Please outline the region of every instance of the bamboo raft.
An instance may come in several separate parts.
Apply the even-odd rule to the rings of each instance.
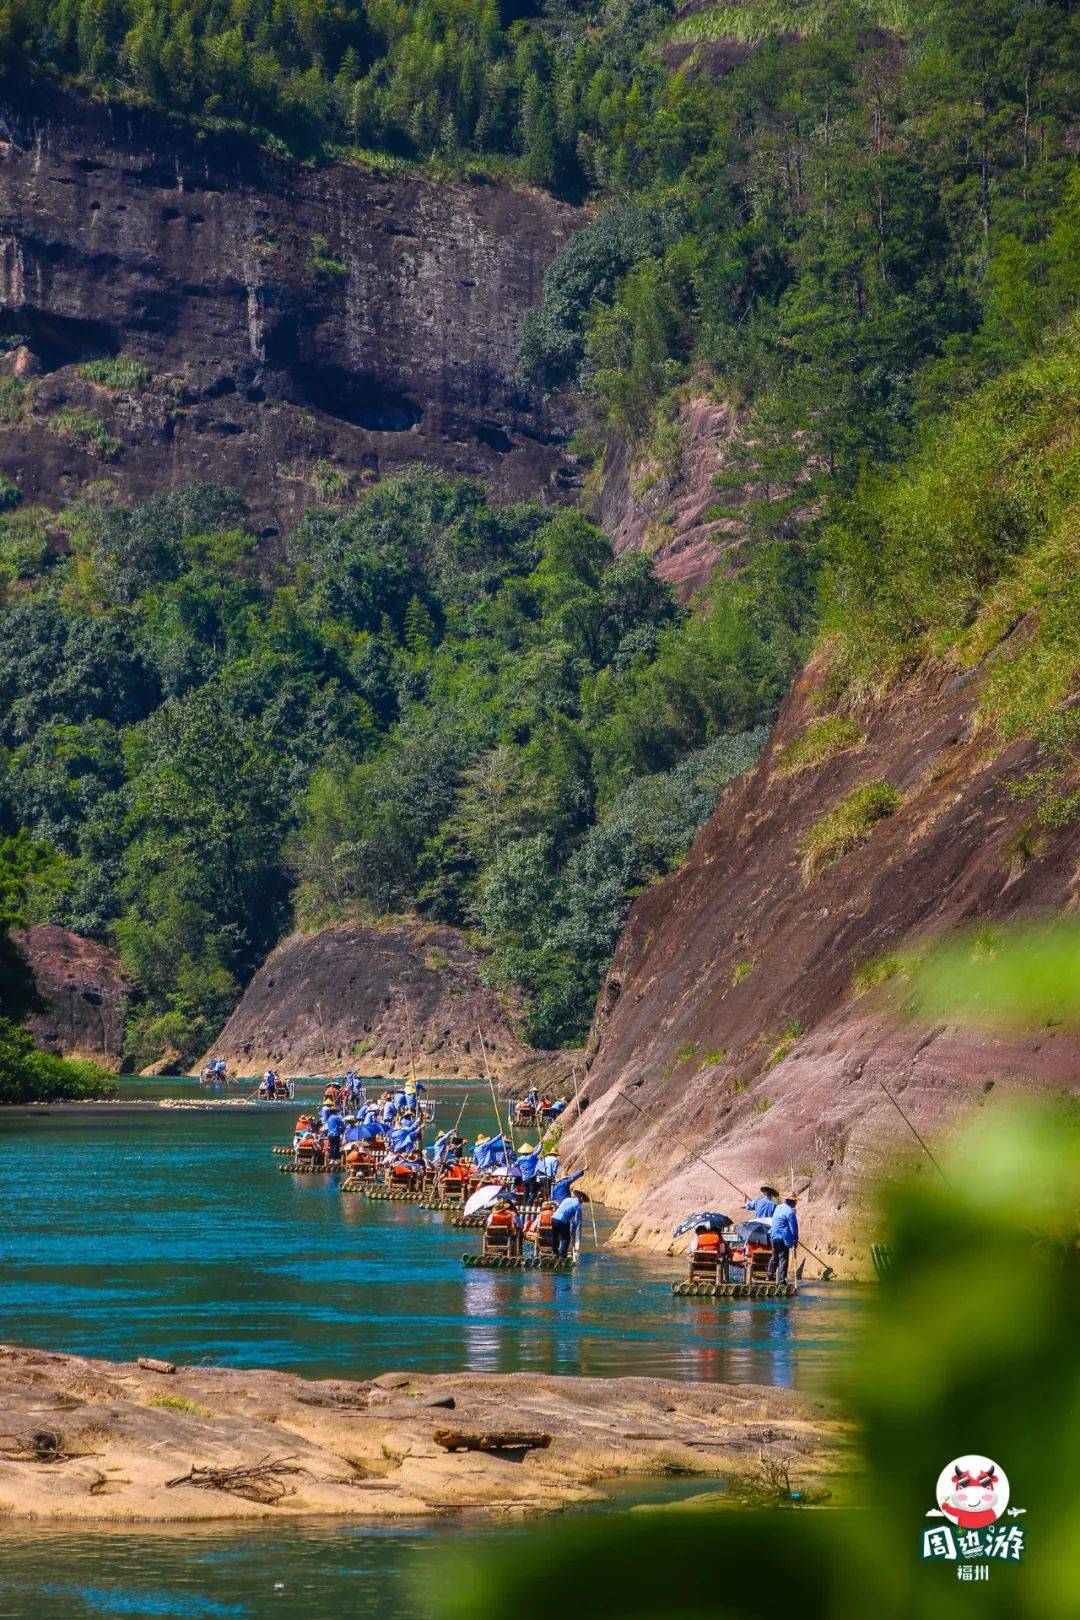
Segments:
[[[278,1173],[303,1175],[314,1174],[334,1174],[341,1173],[345,1167],[339,1160],[332,1163],[318,1163],[302,1161],[282,1164],[278,1166]]]
[[[472,1268],[553,1271],[573,1270],[576,1262],[574,1257],[557,1258],[551,1255],[513,1257],[506,1255],[498,1255],[486,1256],[482,1254],[469,1253],[462,1256],[464,1265]]]
[[[430,1192],[408,1188],[389,1187],[382,1183],[363,1178],[350,1177],[342,1188],[374,1201],[386,1201],[427,1205],[432,1196]]]
[[[797,1292],[797,1286],[794,1282],[714,1283],[684,1281],[671,1284],[671,1294],[680,1297],[730,1298],[745,1299],[767,1299],[793,1297]]]

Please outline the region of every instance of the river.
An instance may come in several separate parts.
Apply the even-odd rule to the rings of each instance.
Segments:
[[[841,1284],[806,1285],[796,1304],[673,1300],[668,1284],[684,1262],[617,1250],[594,1251],[587,1222],[582,1262],[574,1274],[482,1272],[464,1268],[460,1255],[478,1245],[478,1234],[456,1230],[441,1215],[340,1193],[337,1177],[282,1175],[271,1148],[291,1135],[292,1109],[137,1110],[116,1106],[0,1116],[0,1188],[2,1192],[0,1339],[121,1360],[143,1355],[361,1378],[392,1370],[542,1371],[756,1382],[823,1390],[846,1358],[860,1291]],[[0,1537],[0,1616],[64,1609],[67,1615],[245,1616],[289,1612],[301,1591],[307,1620],[343,1611],[399,1620],[416,1613],[408,1569],[435,1556],[442,1532],[426,1527],[291,1526],[282,1532],[119,1530],[95,1533],[10,1527]],[[124,1083],[124,1098],[206,1095],[184,1082]],[[493,1129],[492,1103],[473,1088],[462,1125],[472,1131]],[[465,1091],[436,1087],[439,1124],[453,1123]],[[596,1210],[601,1242],[613,1223]],[[471,1536],[516,1533],[472,1528],[457,1531]]]

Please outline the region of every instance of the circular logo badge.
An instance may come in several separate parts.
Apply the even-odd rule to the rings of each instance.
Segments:
[[[1004,1471],[989,1458],[977,1455],[968,1455],[953,1460],[942,1471],[937,1480],[936,1500],[941,1512],[963,1529],[982,1528],[993,1523],[1005,1513],[1009,1499],[1009,1483]]]

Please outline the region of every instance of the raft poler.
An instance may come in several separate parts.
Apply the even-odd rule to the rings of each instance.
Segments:
[[[582,1203],[588,1201],[588,1195],[583,1192],[576,1193],[571,1190],[556,1206],[553,1212],[551,1223],[553,1251],[556,1258],[564,1259],[570,1257],[572,1250],[576,1250],[579,1242]]]
[[[748,1201],[744,1207],[760,1219],[765,1220],[771,1219],[775,1213],[780,1200],[780,1195],[777,1189],[765,1184],[760,1187],[758,1197]]]
[[[389,1142],[389,1148],[392,1153],[398,1153],[409,1152],[418,1148],[420,1135],[420,1124],[407,1115],[390,1131]]]
[[[574,1183],[579,1180],[587,1172],[583,1169],[570,1175],[553,1179],[551,1190],[551,1197],[558,1203],[570,1195]]]
[[[502,1133],[490,1138],[478,1135],[473,1152],[473,1159],[478,1170],[489,1171],[497,1167],[506,1168],[508,1164],[508,1142]]]
[[[330,1113],[325,1122],[325,1127],[327,1147],[327,1156],[332,1162],[340,1159],[342,1139],[345,1127],[344,1120],[341,1114],[335,1109]]]
[[[441,1169],[453,1161],[453,1146],[455,1138],[455,1134],[451,1128],[439,1134],[432,1146],[427,1152],[427,1156],[434,1168]]]
[[[538,1179],[540,1160],[539,1148],[526,1144],[520,1150],[510,1169],[516,1183],[520,1184],[520,1194],[526,1204],[535,1203],[538,1195]]]

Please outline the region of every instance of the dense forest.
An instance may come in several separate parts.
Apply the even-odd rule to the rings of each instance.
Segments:
[[[1073,414],[1076,345],[1069,323],[1080,289],[1080,195],[1074,135],[1079,15],[1065,0],[759,0],[682,16],[659,0],[496,6],[487,0],[174,6],[147,0],[0,0],[0,64],[62,78],[86,91],[250,129],[261,142],[309,156],[495,173],[592,204],[593,217],[557,258],[519,336],[522,381],[581,399],[580,455],[598,465],[621,440],[655,480],[677,480],[683,448],[680,407],[691,392],[724,397],[739,425],[712,513],[736,512],[747,536],[740,571],[683,612],[641,555],[617,559],[580,513],[490,505],[482,489],[418,470],[376,487],[351,508],[329,499],[292,533],[284,559],[268,563],[231,492],[197,486],[127,508],[89,491],[60,515],[25,511],[1,489],[0,821],[21,912],[116,941],[137,986],[131,1056],[200,1049],[289,921],[413,911],[473,930],[495,981],[524,989],[530,1037],[543,1044],[579,1038],[631,895],[676,863],[726,782],[754,758],[790,675],[822,622],[840,648],[836,679],[857,693],[927,653],[975,659],[1018,602],[1043,604],[1037,661],[997,685],[1000,735],[1038,730],[1058,764],[1038,790],[1045,815],[1069,815],[1075,739],[1059,709],[1076,671]]]
[[[63,514],[70,554],[56,557],[42,514],[18,510],[9,516],[0,552],[14,578],[4,605],[0,673],[4,821],[27,831],[7,848],[25,886],[25,914],[118,942],[137,989],[128,1040],[136,1058],[171,1046],[191,1057],[210,1041],[249,976],[291,921],[409,911],[478,930],[494,977],[525,989],[532,1037],[543,1043],[579,1036],[632,894],[679,858],[727,780],[751,764],[799,650],[799,603],[751,570],[742,593],[720,595],[711,610],[686,615],[640,553],[614,560],[601,533],[579,513],[535,505],[492,508],[480,486],[417,469],[376,486],[356,507],[316,509],[294,531],[279,567],[261,560],[235,494],[193,485],[131,507],[85,498]]]

